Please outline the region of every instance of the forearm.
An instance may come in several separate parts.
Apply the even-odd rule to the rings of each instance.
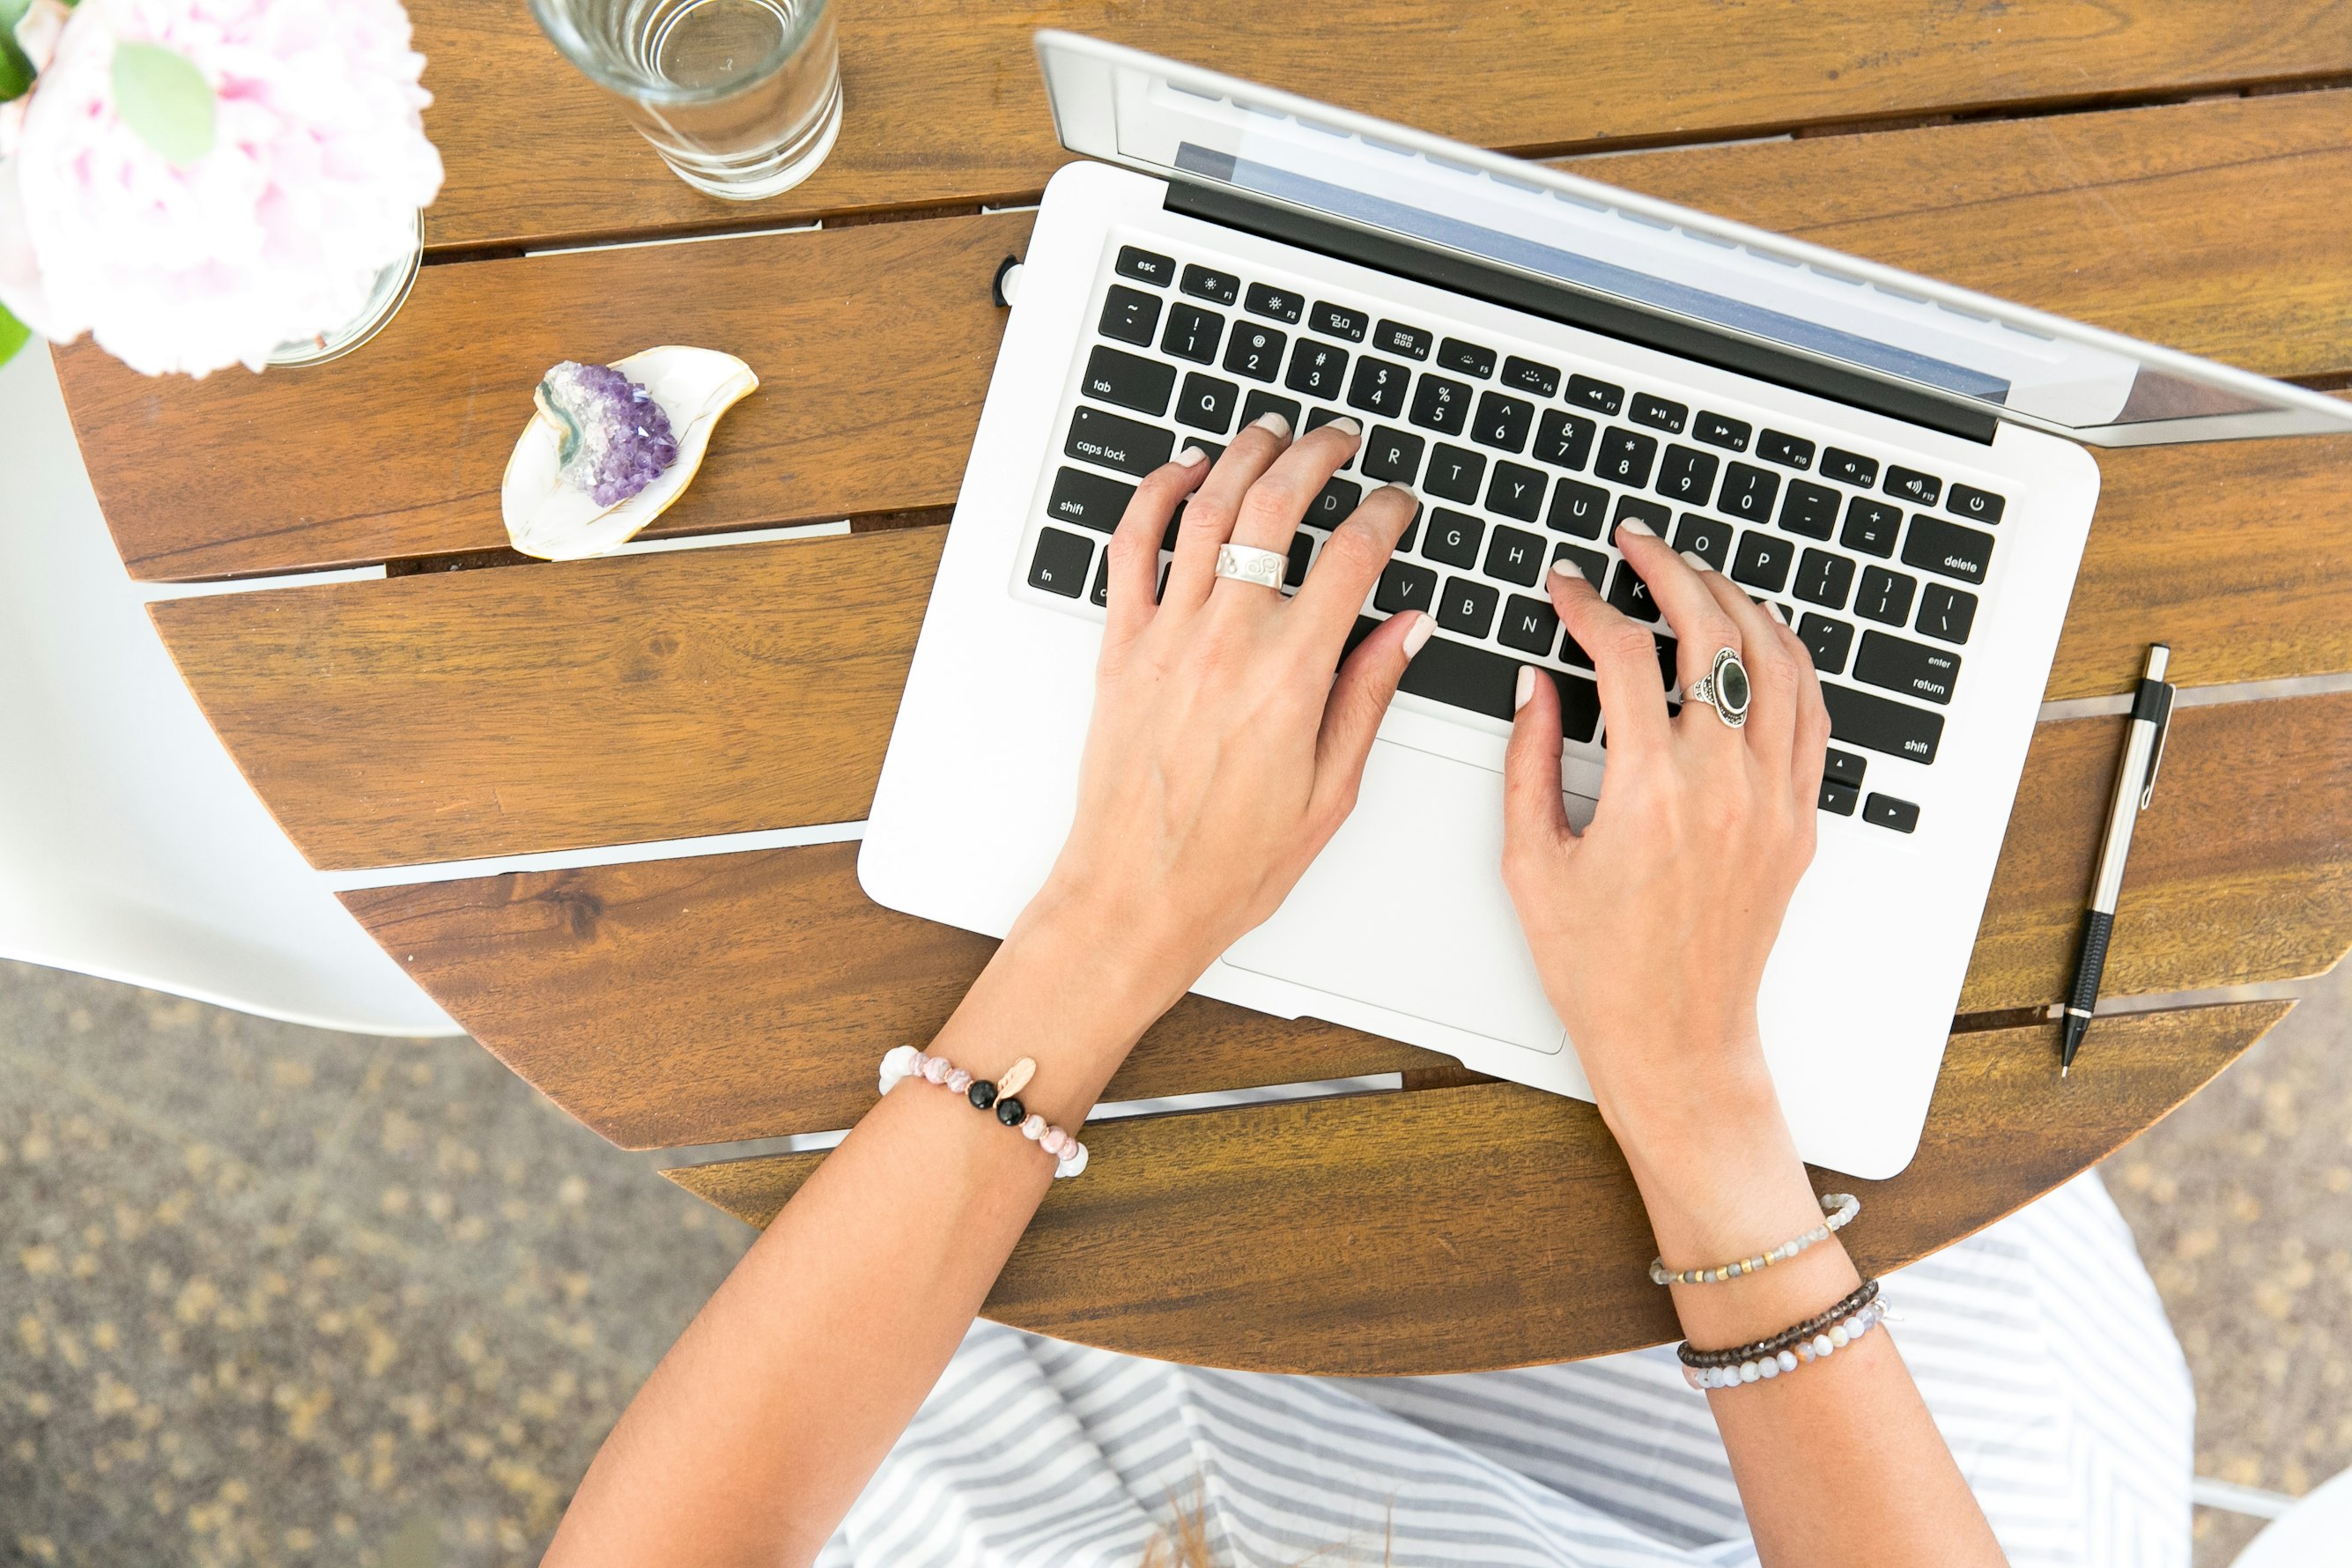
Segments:
[[[1049,1185],[1054,1162],[1030,1141],[945,1090],[910,1083],[879,1101],[782,1211],[656,1371],[606,1442],[572,1502],[547,1561],[566,1568],[602,1563],[772,1564],[809,1562],[844,1515],[945,1366]],[[929,1049],[982,1077],[1027,1056],[1038,1065],[1023,1101],[1055,1124],[1075,1130],[1134,1039],[1171,998],[1121,985],[1078,921],[1024,919]]]

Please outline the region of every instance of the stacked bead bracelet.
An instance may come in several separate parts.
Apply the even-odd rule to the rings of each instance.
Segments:
[[[1853,1194],[1825,1194],[1819,1199],[1828,1215],[1823,1223],[1762,1254],[1710,1268],[1669,1271],[1660,1257],[1650,1265],[1650,1277],[1656,1285],[1696,1285],[1725,1281],[1749,1274],[1793,1258],[1822,1241],[1852,1221],[1860,1213],[1860,1199]]]
[[[1770,1380],[1833,1353],[1866,1333],[1885,1317],[1885,1303],[1878,1298],[1879,1281],[1870,1280],[1826,1311],[1760,1342],[1724,1351],[1701,1352],[1685,1342],[1676,1352],[1684,1365],[1684,1375],[1692,1387],[1703,1391]]]
[[[998,1080],[979,1079],[939,1056],[926,1054],[908,1045],[887,1052],[880,1064],[879,1092],[886,1095],[901,1081],[912,1079],[940,1086],[966,1098],[977,1109],[992,1111],[999,1122],[1016,1129],[1055,1158],[1056,1179],[1076,1176],[1086,1169],[1088,1158],[1087,1147],[1066,1131],[1028,1111],[1017,1096],[1033,1077],[1036,1066],[1032,1058],[1020,1058]]]

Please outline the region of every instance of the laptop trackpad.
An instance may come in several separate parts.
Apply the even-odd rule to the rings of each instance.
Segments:
[[[1493,771],[1384,741],[1375,743],[1355,811],[1273,918],[1225,953],[1229,964],[1540,1052],[1556,1054],[1565,1043],[1564,1030],[1545,997],[1500,875],[1502,778]],[[1572,820],[1586,820],[1591,803],[1570,796]]]

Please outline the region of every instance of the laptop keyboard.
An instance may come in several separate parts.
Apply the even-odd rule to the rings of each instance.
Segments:
[[[1224,437],[1271,409],[1303,432],[1346,414],[1366,427],[1360,451],[1313,502],[1291,549],[1286,593],[1303,581],[1318,550],[1369,489],[1392,481],[1412,487],[1424,502],[1371,595],[1356,637],[1402,610],[1430,612],[1440,630],[1407,669],[1402,690],[1507,722],[1519,665],[1542,667],[1558,685],[1569,741],[1606,746],[1590,658],[1562,629],[1542,584],[1553,561],[1570,562],[1622,612],[1657,626],[1662,675],[1674,693],[1675,647],[1643,584],[1609,542],[1629,517],[1708,562],[1794,627],[1821,673],[1834,738],[1819,806],[1903,834],[1916,829],[1918,805],[1864,787],[1870,752],[1933,765],[1990,563],[2005,498],[1878,455],[1822,444],[1556,363],[1559,353],[1480,341],[1128,244],[1119,247],[1025,574],[1030,587],[1100,609],[1107,596],[1105,550],[1134,487],[1185,442],[1221,455]]]

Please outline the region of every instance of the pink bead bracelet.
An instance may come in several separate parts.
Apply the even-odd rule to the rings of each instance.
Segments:
[[[1034,1075],[1035,1064],[1031,1058],[1022,1058],[996,1081],[979,1079],[940,1056],[926,1054],[908,1045],[887,1052],[880,1064],[878,1091],[885,1096],[903,1080],[915,1079],[941,1087],[968,1099],[976,1108],[992,1110],[1001,1123],[1015,1128],[1055,1159],[1055,1179],[1076,1176],[1086,1169],[1088,1157],[1086,1146],[1060,1127],[1047,1123],[1042,1116],[1028,1112],[1017,1095]]]

